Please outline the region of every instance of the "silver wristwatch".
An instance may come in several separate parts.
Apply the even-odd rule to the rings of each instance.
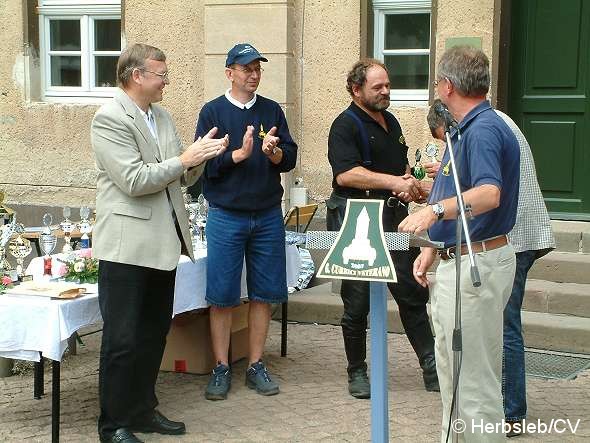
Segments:
[[[444,216],[444,212],[445,210],[443,204],[439,202],[437,202],[431,206],[433,212],[437,217],[438,220],[442,220]]]

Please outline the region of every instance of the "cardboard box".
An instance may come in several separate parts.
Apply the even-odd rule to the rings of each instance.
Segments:
[[[160,369],[163,371],[184,372],[196,374],[207,374],[211,372],[216,363],[213,356],[209,323],[209,308],[185,313],[178,315],[173,319],[171,327],[167,337],[167,342]],[[234,307],[232,314],[232,329],[230,345],[230,360],[234,362],[247,357],[249,349],[248,338],[248,314],[249,306],[246,302]]]

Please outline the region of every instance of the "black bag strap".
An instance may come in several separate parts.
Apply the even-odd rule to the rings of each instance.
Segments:
[[[356,124],[358,128],[360,134],[362,145],[361,150],[361,154],[363,166],[367,167],[372,165],[372,161],[370,153],[369,139],[368,134],[365,127],[363,123],[359,117],[355,112],[350,109],[346,109],[344,112],[347,116],[351,117]]]

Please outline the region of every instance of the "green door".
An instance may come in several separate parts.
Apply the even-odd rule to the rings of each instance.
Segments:
[[[590,220],[590,103],[588,99],[590,91],[590,0],[512,0],[510,48],[510,68],[508,90],[508,112],[523,131],[529,142],[534,156],[540,185],[552,218]]]

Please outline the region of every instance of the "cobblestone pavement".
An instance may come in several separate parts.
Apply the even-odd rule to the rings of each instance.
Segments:
[[[289,324],[289,352],[286,358],[280,358],[280,324],[272,321],[266,359],[271,372],[281,384],[281,394],[271,397],[263,397],[246,388],[243,381],[247,361],[243,360],[234,365],[234,382],[227,401],[209,402],[202,396],[209,376],[161,372],[157,387],[161,411],[172,419],[186,421],[188,433],[180,438],[138,434],[148,442],[193,442],[220,441],[235,442],[286,441],[304,442],[317,440],[358,442],[370,440],[370,401],[354,399],[347,394],[343,347],[339,326]],[[405,336],[390,334],[389,339],[389,392],[390,440],[401,442],[435,442],[439,437],[441,408],[439,394],[424,391],[417,361]],[[85,346],[79,346],[78,356],[70,356],[62,363],[61,442],[97,442],[96,425],[98,410],[97,394],[99,333],[84,338]],[[571,381],[551,381],[535,378],[529,379],[529,421],[549,423],[553,419],[581,420],[576,433],[525,435],[511,441],[547,442],[586,441],[590,440],[590,370]],[[35,442],[49,442],[51,434],[51,384],[50,365],[46,365],[45,390],[47,395],[40,400],[32,399],[32,373],[0,379],[0,442],[28,441]]]

